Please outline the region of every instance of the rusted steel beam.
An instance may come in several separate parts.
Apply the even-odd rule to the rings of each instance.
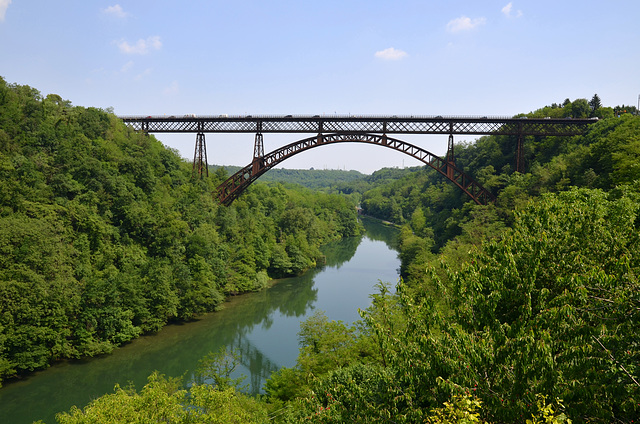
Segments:
[[[215,196],[220,203],[228,205],[234,200],[253,182],[268,170],[287,159],[299,153],[315,147],[338,143],[350,142],[375,144],[396,150],[418,159],[451,181],[461,189],[478,204],[485,205],[494,201],[495,196],[453,164],[421,148],[403,141],[382,135],[365,133],[352,134],[336,133],[334,134],[325,134],[321,137],[315,136],[294,142],[273,151],[265,155],[262,162],[258,165],[254,162],[243,168],[230,177],[218,187]]]
[[[533,119],[502,117],[456,117],[428,116],[322,116],[291,115],[283,116],[272,115],[252,116],[200,116],[188,115],[183,117],[169,116],[124,116],[120,117],[125,123],[136,130],[154,133],[188,133],[192,132],[225,133],[305,133],[314,134],[330,132],[351,133],[422,134],[471,135],[518,135],[563,136],[584,134],[589,125],[598,121],[594,119]]]

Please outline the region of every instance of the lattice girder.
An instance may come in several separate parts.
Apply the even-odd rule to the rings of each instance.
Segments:
[[[181,117],[169,116],[126,116],[120,118],[127,124],[136,130],[161,133],[172,132],[249,133],[305,133],[312,134],[332,132],[356,133],[422,134],[515,135],[567,136],[584,134],[589,125],[597,121],[593,119],[533,119],[498,117],[384,116],[290,116],[234,116],[220,115],[218,116],[187,116]]]

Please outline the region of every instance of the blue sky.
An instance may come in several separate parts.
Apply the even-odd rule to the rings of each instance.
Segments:
[[[118,115],[316,114],[463,115],[515,115],[566,99],[590,98],[597,92],[604,105],[637,104],[640,87],[640,1],[636,0],[601,1],[583,0],[448,0],[444,1],[416,0],[231,1],[93,0],[0,0],[0,74],[7,82],[30,85],[45,94],[56,93],[78,106],[113,107]],[[355,145],[322,147],[299,155],[283,163],[286,168],[355,169],[368,173],[385,166],[411,166],[419,164],[407,156],[380,147]],[[209,163],[246,165],[254,152],[252,135],[206,134]],[[159,140],[192,159],[195,135],[158,135]],[[437,154],[446,152],[447,136],[419,136],[402,138]],[[265,134],[266,152],[303,136]]]

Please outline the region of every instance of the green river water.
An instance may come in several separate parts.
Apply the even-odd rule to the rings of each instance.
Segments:
[[[109,355],[82,361],[69,361],[57,364],[20,381],[8,382],[0,390],[0,423],[23,424],[42,419],[47,423],[55,423],[56,412],[69,410],[72,405],[82,407],[92,400],[106,393],[112,393],[115,385],[125,386],[131,383],[138,389],[145,384],[149,376],[155,369],[168,376],[184,376],[185,383],[189,381],[201,358],[210,352],[216,352],[223,346],[235,348],[241,355],[241,365],[236,372],[246,375],[252,393],[260,393],[265,380],[274,371],[282,367],[295,365],[298,349],[297,334],[300,322],[321,309],[330,319],[352,322],[360,318],[357,311],[370,305],[370,296],[375,290],[374,286],[379,281],[390,282],[394,287],[398,277],[399,260],[394,246],[397,230],[365,218],[366,234],[362,237],[345,239],[325,246],[323,252],[327,258],[326,266],[311,270],[299,277],[280,280],[264,291],[231,298],[220,312],[208,314],[193,322],[167,326],[156,334],[142,337],[127,344]]]

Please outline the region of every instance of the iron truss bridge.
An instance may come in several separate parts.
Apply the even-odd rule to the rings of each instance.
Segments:
[[[148,133],[196,133],[196,145],[194,154],[193,173],[201,177],[208,174],[205,133],[255,133],[254,155],[250,164],[230,177],[218,187],[214,196],[223,204],[229,204],[241,194],[250,184],[274,166],[298,153],[315,147],[344,142],[353,142],[374,144],[399,151],[418,159],[434,169],[457,186],[478,204],[487,204],[495,200],[495,196],[455,165],[454,144],[453,135],[497,135],[516,136],[516,171],[524,172],[524,136],[570,136],[583,134],[598,119],[534,119],[506,117],[381,116],[293,115],[230,116],[226,115],[210,116],[185,115],[180,117],[172,116],[122,116],[123,122],[136,130]],[[425,150],[400,140],[388,137],[388,134],[444,134],[449,136],[446,158],[440,158]],[[301,133],[314,135],[285,146],[265,155],[263,144],[263,133]]]
[[[595,123],[593,119],[533,119],[506,117],[412,116],[368,116],[306,115],[256,115],[230,116],[226,115],[210,116],[185,115],[181,116],[122,116],[121,119],[135,130],[154,133],[300,133],[313,134],[330,132],[335,133],[425,134],[468,135],[527,135],[550,136],[567,136],[583,134],[590,123]]]

